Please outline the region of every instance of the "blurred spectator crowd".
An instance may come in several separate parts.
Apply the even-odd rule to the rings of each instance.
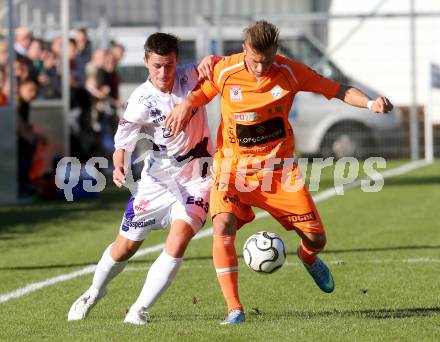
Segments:
[[[69,119],[70,125],[71,155],[84,162],[93,156],[103,156],[109,158],[113,150],[113,138],[119,120],[118,111],[121,107],[119,96],[119,80],[117,67],[124,54],[124,46],[112,40],[107,49],[101,48],[93,49],[86,29],[78,29],[72,34],[67,48],[70,68],[70,108]],[[61,74],[62,70],[62,37],[58,36],[51,41],[46,41],[33,36],[31,30],[26,27],[18,27],[15,31],[14,51],[15,49],[14,71],[16,82],[16,94],[10,94],[8,55],[8,40],[4,37],[0,37],[0,106],[6,106],[10,100],[15,101],[17,112],[17,128],[19,183],[20,193],[33,192],[31,172],[33,160],[38,147],[47,143],[47,139],[33,128],[29,121],[30,103],[35,99],[60,99],[62,92]]]

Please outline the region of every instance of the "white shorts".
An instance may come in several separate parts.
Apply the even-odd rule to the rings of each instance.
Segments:
[[[151,177],[144,177],[137,190],[130,198],[124,213],[119,232],[120,234],[130,240],[137,241],[143,241],[148,234],[152,230],[164,229],[177,219],[180,219],[188,223],[196,233],[203,227],[209,208],[209,201],[211,185],[211,180],[209,177],[204,179],[200,178],[183,183],[178,183],[170,179],[167,185]]]

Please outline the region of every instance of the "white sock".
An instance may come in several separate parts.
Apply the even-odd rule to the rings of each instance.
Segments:
[[[111,280],[123,270],[128,262],[128,260],[121,262],[117,262],[112,259],[110,252],[111,248],[113,244],[110,244],[104,252],[97,266],[94,276],[91,288],[90,289],[94,294],[98,295],[107,285]]]
[[[151,308],[164,291],[167,289],[175,277],[182,263],[183,258],[175,258],[167,254],[164,249],[160,255],[151,266],[147,274],[146,280],[142,290],[138,298],[131,308],[131,310],[139,310]]]

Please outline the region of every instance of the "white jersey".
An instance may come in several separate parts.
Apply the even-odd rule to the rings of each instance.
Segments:
[[[214,152],[209,133],[205,108],[201,107],[194,111],[192,118],[184,130],[175,135],[171,135],[169,130],[163,126],[163,122],[174,107],[182,102],[189,93],[198,83],[198,76],[194,64],[183,67],[178,67],[175,74],[174,85],[171,93],[165,93],[160,91],[148,80],[135,89],[128,100],[128,104],[115,136],[115,149],[124,149],[129,152],[133,151],[137,142],[145,137],[151,145],[146,153],[145,164],[142,172],[141,181],[146,174],[155,178],[172,177],[191,179],[199,171],[206,174],[206,170],[200,170],[202,160],[205,163],[210,160]]]

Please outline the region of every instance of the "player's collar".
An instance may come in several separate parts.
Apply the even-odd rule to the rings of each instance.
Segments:
[[[155,87],[149,78],[147,80],[145,83],[146,83],[147,89],[151,92],[149,93],[156,94],[162,96],[170,96],[174,93],[176,85],[176,76],[174,76],[174,78],[173,87],[171,92],[163,92]]]

